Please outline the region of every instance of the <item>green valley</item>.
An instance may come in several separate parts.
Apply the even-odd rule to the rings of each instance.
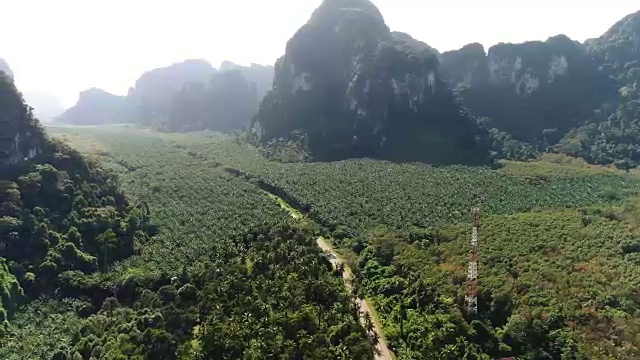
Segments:
[[[640,11],[627,0],[578,4],[509,4],[494,0],[441,3],[392,0],[314,0],[149,2],[98,1],[86,2],[10,1],[3,5],[0,51],[0,360],[640,360]]]
[[[336,163],[286,164],[267,161],[254,149],[229,136],[212,133],[162,134],[132,127],[51,128],[51,133],[74,144],[74,139],[84,139],[76,145],[117,172],[124,188],[151,205],[151,212],[169,231],[190,226],[179,222],[196,214],[179,206],[195,207],[201,200],[218,216],[196,217],[202,233],[224,234],[237,228],[235,211],[256,213],[242,222],[256,224],[270,217],[286,221],[287,215],[262,189],[267,189],[306,215],[318,234],[328,236],[346,257],[356,274],[356,293],[373,301],[391,345],[401,359],[422,359],[426,353],[438,358],[455,359],[469,353],[478,358],[517,355],[532,359],[547,353],[552,359],[571,351],[578,358],[633,358],[639,349],[634,315],[638,306],[634,293],[637,285],[636,262],[640,176],[613,168],[597,167],[559,156],[544,156],[540,161],[527,163],[506,162],[498,169],[454,166],[440,167],[369,160],[352,160]],[[470,221],[469,208],[477,204],[482,205],[480,305],[480,317],[467,319],[463,310]],[[175,270],[181,260],[189,268],[207,260],[185,257],[189,251],[198,254],[213,243],[194,237],[180,246],[170,245],[172,235],[160,233],[158,242],[116,269],[144,268],[162,259]],[[166,186],[171,176],[182,177],[180,190]],[[217,190],[209,195],[200,184],[205,181]],[[228,190],[235,196],[218,197]],[[190,198],[188,189],[198,194]]]

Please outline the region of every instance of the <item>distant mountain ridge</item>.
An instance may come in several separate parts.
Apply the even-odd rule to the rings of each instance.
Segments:
[[[179,131],[214,130],[228,132],[248,126],[252,117],[257,111],[259,102],[271,88],[273,80],[273,67],[254,64],[247,67],[224,61],[218,71],[205,60],[193,59],[143,73],[125,97],[110,94],[100,89],[91,89],[81,93],[77,104],[68,110],[58,119],[63,122],[74,124],[98,124],[118,122],[132,122],[164,130]]]
[[[126,118],[127,114],[125,97],[112,94],[101,89],[93,88],[84,91],[79,94],[79,99],[76,105],[66,110],[57,120],[63,123],[81,125],[92,125],[121,122]]]

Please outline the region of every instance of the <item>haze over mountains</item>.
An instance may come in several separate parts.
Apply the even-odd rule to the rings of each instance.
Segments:
[[[219,70],[214,68],[205,60],[193,59],[162,68],[151,70],[141,75],[126,96],[117,96],[98,89],[83,92],[75,105],[59,117],[61,122],[72,124],[98,124],[120,122],[133,122],[148,126],[176,131],[192,131],[210,129],[229,131],[248,126],[251,118],[257,110],[257,106],[271,86],[273,75],[273,67],[254,64],[246,67],[229,62],[223,62]]]

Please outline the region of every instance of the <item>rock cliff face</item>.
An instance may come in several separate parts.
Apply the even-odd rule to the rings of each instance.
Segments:
[[[303,138],[315,160],[332,160],[363,156],[405,161],[423,161],[437,163],[468,162],[481,162],[486,160],[486,150],[478,140],[481,130],[466,114],[447,85],[440,77],[437,54],[414,41],[410,43],[393,36],[377,8],[369,0],[325,0],[308,21],[287,44],[286,53],[276,64],[274,88],[262,102],[254,126],[264,144],[276,139]]]
[[[23,160],[28,160],[33,158],[42,152],[45,145],[45,137],[43,131],[38,122],[33,115],[15,86],[12,79],[3,72],[0,75],[0,171],[4,170],[7,166],[14,165]]]
[[[474,115],[490,118],[493,126],[510,133],[519,140],[529,141],[557,142],[570,128],[580,125],[613,93],[613,85],[599,69],[598,63],[588,54],[585,46],[561,34],[544,42],[537,41],[520,44],[500,44],[490,48],[486,56],[480,44],[467,45],[460,50],[444,53],[442,59],[443,72],[450,85],[458,89],[464,103]]]
[[[74,106],[68,109],[59,117],[59,121],[65,123],[79,125],[93,125],[122,122],[126,119],[125,110],[126,101],[125,97],[112,94],[100,89],[94,88],[80,92],[78,101]]]

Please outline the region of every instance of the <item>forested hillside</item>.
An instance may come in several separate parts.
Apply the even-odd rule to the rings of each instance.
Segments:
[[[544,42],[536,41],[519,44],[499,44],[490,48],[486,55],[481,44],[470,44],[459,50],[444,53],[441,57],[443,73],[449,84],[455,87],[464,104],[472,115],[483,118],[483,124],[491,129],[495,150],[499,157],[518,159],[534,156],[536,152],[553,151],[581,157],[593,164],[614,164],[620,168],[627,169],[638,166],[640,159],[638,129],[638,83],[640,79],[640,54],[638,50],[640,35],[640,12],[625,17],[599,38],[581,44],[562,35],[551,38]]]
[[[131,205],[112,179],[94,164],[86,161],[76,152],[65,145],[50,141],[16,89],[12,80],[4,74],[0,74],[0,117],[2,121],[2,160],[0,168],[0,277],[3,281],[0,305],[0,344],[4,344],[6,335],[11,332],[10,323],[19,305],[31,300],[52,295],[66,297],[64,283],[71,278],[93,273],[133,254],[137,245],[146,241],[148,230],[144,214]],[[79,294],[98,302],[103,294],[84,292]]]
[[[640,163],[640,53],[638,49],[640,45],[640,11],[626,17],[613,26],[609,31],[599,38],[588,41],[586,45],[589,51],[600,62],[602,71],[616,81],[618,88],[617,97],[609,102],[602,104],[588,123],[568,134],[559,145],[557,149],[574,156],[580,156],[591,162],[599,164],[609,164],[613,163],[622,168],[637,167]]]
[[[22,97],[17,90],[14,84],[13,79],[4,72],[0,72],[0,124],[2,131],[0,134],[0,174],[4,175],[9,172],[7,166],[14,165],[23,160],[29,160],[41,153],[46,145],[45,142],[42,128],[38,122],[33,116],[31,110],[24,103]]]

